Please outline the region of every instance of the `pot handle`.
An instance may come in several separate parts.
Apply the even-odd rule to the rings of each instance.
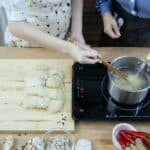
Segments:
[[[147,60],[140,62],[139,65],[138,73],[142,72],[144,70],[146,72],[150,72],[150,61],[145,61]]]
[[[147,68],[147,72],[150,73],[150,61],[146,61]]]

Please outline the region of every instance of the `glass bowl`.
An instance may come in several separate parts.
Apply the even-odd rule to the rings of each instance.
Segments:
[[[50,147],[51,149],[60,148],[57,150],[61,149],[59,150],[63,150],[64,147],[66,148],[64,150],[74,150],[75,144],[75,139],[73,135],[67,130],[62,128],[54,128],[52,129],[47,132],[41,137],[44,143],[46,143],[45,145],[46,147]]]

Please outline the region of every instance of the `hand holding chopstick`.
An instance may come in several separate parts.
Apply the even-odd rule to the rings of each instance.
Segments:
[[[129,80],[127,78],[128,76],[123,72],[119,70],[118,69],[107,62],[99,56],[98,58],[100,63],[103,63],[107,68],[111,70],[115,73],[122,78],[126,80]],[[87,49],[87,46],[83,45],[80,43],[76,41],[70,41],[72,42],[76,45],[82,49]]]
[[[87,45],[82,44],[78,42],[74,39],[73,38],[69,38],[68,41],[69,41],[79,48],[81,50],[80,53],[82,53],[83,58],[82,56],[82,58],[83,63],[96,64],[94,63],[101,62],[101,57],[96,50],[95,50],[91,48]],[[82,62],[78,61],[81,63],[82,63]]]

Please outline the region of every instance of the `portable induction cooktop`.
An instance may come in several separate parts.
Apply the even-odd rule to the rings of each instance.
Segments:
[[[141,120],[149,120],[150,122],[150,91],[147,96],[141,103],[134,105],[122,105],[118,103],[109,95],[107,87],[108,78],[107,73],[107,68],[101,64],[90,65],[88,64],[82,65],[78,63],[74,63],[72,70],[73,71],[72,86],[72,113],[73,119],[78,120],[120,120],[124,119],[124,120],[128,119]]]

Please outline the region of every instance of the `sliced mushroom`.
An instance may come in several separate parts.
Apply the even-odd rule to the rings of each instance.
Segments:
[[[35,96],[46,97],[48,95],[47,90],[45,87],[40,87],[42,86],[38,87],[28,87],[24,89],[24,95],[29,96]]]
[[[60,100],[61,101],[55,100],[50,100],[48,108],[48,112],[51,113],[56,113],[60,111],[63,107],[64,105],[64,101]]]
[[[46,82],[46,86],[49,88],[58,88],[62,86],[63,85],[63,81],[60,77],[56,76],[52,76],[48,78]]]
[[[22,103],[22,107],[24,107],[26,109],[39,109],[39,110],[43,109],[47,110],[49,105],[49,98],[36,96],[25,96],[23,102]]]

